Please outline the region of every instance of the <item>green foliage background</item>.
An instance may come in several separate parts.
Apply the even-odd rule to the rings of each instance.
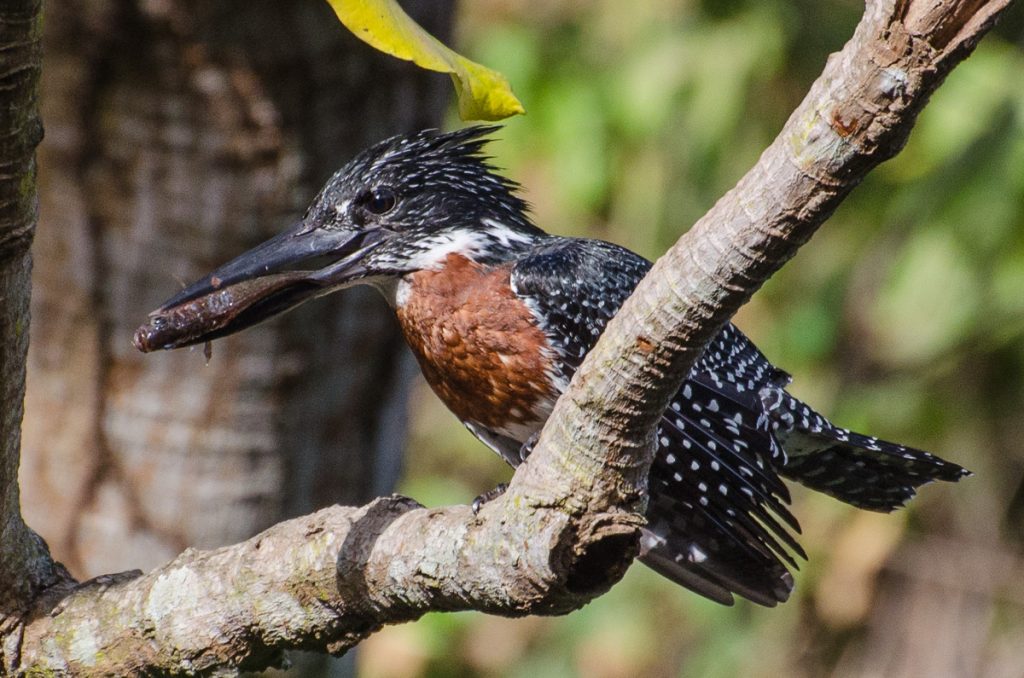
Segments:
[[[731,609],[708,603],[636,565],[615,590],[568,618],[507,620],[474,614],[438,615],[376,635],[361,648],[361,673],[368,676],[531,676],[1023,675],[1024,671],[1024,102],[1024,11],[1019,5],[934,96],[902,154],[870,175],[815,238],[737,315],[737,322],[775,362],[796,376],[791,390],[843,425],[930,450],[971,468],[976,476],[956,486],[927,487],[909,510],[888,516],[866,514],[798,489],[794,499],[810,560],[797,576],[797,589],[791,602],[771,611],[741,602]],[[458,49],[507,75],[529,115],[509,121],[492,149],[498,163],[523,184],[539,225],[555,233],[604,237],[656,258],[750,167],[784,122],[826,60],[850,36],[864,5],[852,0],[647,0],[643,2],[548,0],[472,0],[461,5]],[[465,432],[421,384],[416,400],[404,491],[429,504],[464,502],[508,476],[508,470]]]

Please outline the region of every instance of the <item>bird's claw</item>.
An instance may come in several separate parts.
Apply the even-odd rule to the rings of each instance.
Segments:
[[[540,431],[535,431],[522,445],[519,451],[520,461],[525,462],[535,447],[540,435]]]
[[[508,489],[508,483],[501,483],[494,488],[477,496],[473,501],[471,505],[471,508],[474,515],[478,514],[482,507],[487,503],[501,496]]]

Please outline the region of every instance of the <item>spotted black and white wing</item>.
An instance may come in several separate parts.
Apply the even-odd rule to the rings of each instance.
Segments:
[[[735,327],[729,325],[711,346],[721,343],[720,349],[702,357],[664,415],[657,433],[659,448],[651,471],[648,525],[643,536],[641,560],[660,573],[712,599],[728,605],[734,592],[766,606],[787,599],[793,580],[785,564],[796,565],[789,551],[804,556],[789,530],[798,531],[797,523],[785,506],[790,497],[771,463],[782,455],[764,415],[758,389],[779,375]],[[632,252],[602,241],[554,238],[515,264],[510,278],[513,289],[534,311],[550,341],[563,358],[561,367],[566,383],[617,310],[650,268],[650,263]]]

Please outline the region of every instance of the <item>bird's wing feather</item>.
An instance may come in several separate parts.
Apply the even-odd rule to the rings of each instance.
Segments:
[[[786,599],[793,585],[786,563],[796,566],[786,547],[803,557],[803,553],[781,520],[798,532],[798,524],[786,508],[789,497],[771,462],[782,454],[764,418],[758,389],[783,377],[731,323],[709,345],[663,418],[658,430],[659,449],[651,471],[649,525],[644,534],[642,560],[660,573],[717,602],[731,602],[731,592],[769,606]],[[650,268],[650,262],[623,248],[597,240],[554,238],[515,264],[511,276],[512,289],[532,308],[542,329],[562,359],[563,378],[568,382],[611,318]]]

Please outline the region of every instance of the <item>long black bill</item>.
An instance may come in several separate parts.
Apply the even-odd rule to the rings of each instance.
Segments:
[[[305,301],[335,289],[361,273],[359,261],[380,240],[374,232],[343,229],[311,228],[304,223],[300,223],[243,254],[185,288],[150,314],[148,322],[136,330],[134,345],[143,352],[189,346],[232,334],[295,307]],[[298,270],[305,263],[309,270]]]

